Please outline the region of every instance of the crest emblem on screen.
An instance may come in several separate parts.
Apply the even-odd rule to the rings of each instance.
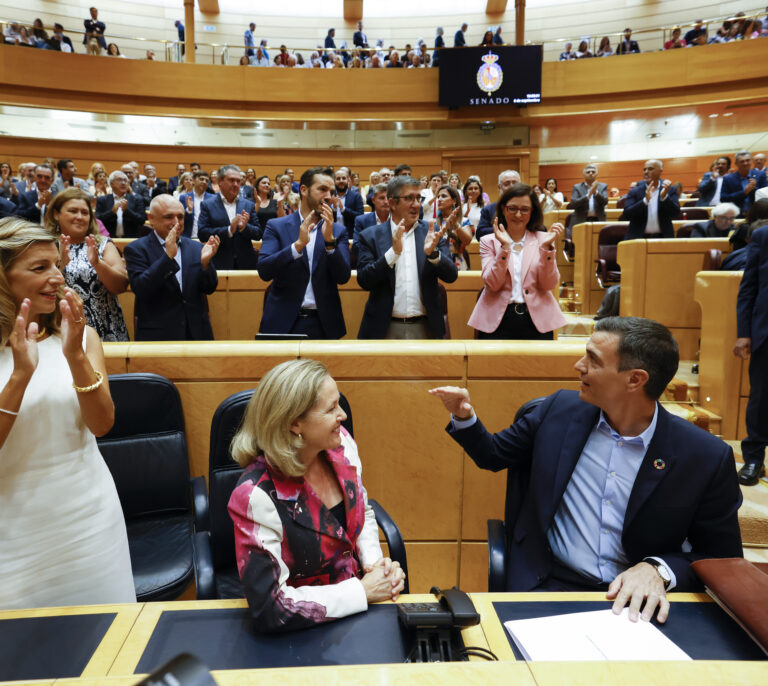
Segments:
[[[489,95],[499,89],[503,81],[503,71],[498,63],[499,56],[490,52],[482,57],[482,64],[478,70],[477,75],[477,86],[484,92]]]

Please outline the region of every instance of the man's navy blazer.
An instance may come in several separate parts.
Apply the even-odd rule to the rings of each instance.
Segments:
[[[298,211],[284,217],[268,220],[264,234],[258,265],[259,276],[266,281],[272,281],[264,306],[263,314],[259,329],[260,333],[289,333],[298,318],[310,276],[308,249],[304,250],[298,259],[294,259],[291,247],[298,238],[301,219]],[[318,233],[315,240],[312,258],[312,284],[318,315],[327,339],[338,339],[345,335],[346,329],[337,285],[346,283],[351,275],[348,243],[345,239],[345,228],[339,223],[333,224],[333,236],[340,241],[330,255],[325,246],[320,223],[315,229]]]
[[[367,38],[366,34],[362,31],[359,30],[353,33],[353,45],[360,47],[367,47]]]
[[[240,196],[250,201],[254,201],[254,187],[245,184],[241,186],[240,192]]]
[[[645,203],[645,194],[647,185],[645,181],[640,181],[635,188],[631,188],[626,198],[623,212],[620,219],[622,221],[628,220],[630,223],[624,240],[643,238],[647,221],[648,207]],[[677,192],[671,185],[663,202],[660,198],[661,189],[656,197],[658,209],[658,220],[661,236],[665,238],[674,238],[674,229],[672,221],[679,216],[680,210]],[[665,180],[659,179],[659,190]]]
[[[692,561],[709,557],[742,557],[742,546],[737,514],[742,498],[738,484],[732,450],[721,440],[692,424],[672,415],[659,406],[656,429],[633,485],[624,519],[622,545],[630,567],[651,556],[659,557],[674,571],[678,591],[700,590],[703,586],[689,566]],[[530,591],[550,575],[553,560],[547,535],[577,462],[600,414],[599,408],[581,400],[576,391],[558,391],[507,429],[491,436],[479,420],[469,428],[455,431],[449,423],[447,430],[479,467],[493,471],[510,468],[523,476],[526,486],[517,518],[508,531],[507,591]],[[691,552],[682,552],[685,542],[690,543]]]
[[[125,197],[128,203],[126,208],[123,212],[123,226],[125,237],[139,237],[146,222],[146,217],[144,201],[140,196],[134,193],[126,193]],[[102,222],[112,238],[116,236],[117,224],[117,215],[111,210],[114,206],[114,194],[108,194],[97,198],[96,215]]]
[[[183,193],[178,196],[178,200],[182,205],[185,211],[183,236],[191,238],[194,221],[194,207],[192,212],[189,212],[187,208],[187,198],[191,196],[194,204],[194,191],[187,193]],[[206,191],[203,196],[203,201],[215,196],[214,194]]]
[[[171,194],[175,191],[179,184],[179,176],[173,176],[169,178],[168,185],[168,193]]]
[[[713,176],[712,172],[706,172],[703,176],[698,188],[700,196],[696,204],[697,207],[704,207],[709,206],[715,193],[717,186],[717,181]],[[721,195],[722,193],[722,184],[721,186]],[[722,201],[722,194],[721,196],[721,203]]]
[[[0,218],[11,216],[15,216],[17,213],[17,206],[12,202],[4,198],[0,197]]]
[[[41,219],[40,209],[37,208],[38,194],[37,189],[32,191],[20,192],[17,198],[17,204],[14,214],[35,223],[40,223]],[[56,191],[51,188],[51,195],[52,199],[56,195]]]
[[[762,188],[766,186],[766,176],[765,171],[757,175],[748,174],[747,179],[752,178],[756,178],[756,184],[750,194],[745,196],[741,175],[736,171],[724,176],[722,185],[720,198],[721,202],[731,202],[739,207],[742,215],[746,214],[755,199],[755,193],[757,189]]]
[[[384,339],[391,322],[394,303],[396,279],[395,265],[389,266],[384,255],[392,246],[391,220],[368,228],[358,235],[358,245],[357,281],[362,288],[370,292],[365,308],[358,335],[358,339]],[[429,262],[423,248],[428,229],[427,222],[419,221],[416,225],[414,238],[421,295],[431,333],[436,340],[445,336],[445,325],[440,305],[437,286],[438,278],[449,284],[457,280],[458,272],[444,238],[439,242],[440,259],[437,266]]]
[[[496,215],[497,202],[485,204],[481,209],[480,217],[475,235],[476,240],[479,241],[484,235],[493,234],[493,221]]]
[[[737,303],[737,322],[738,338],[751,338],[751,348],[753,352],[765,344],[768,339],[768,227],[764,226],[754,230],[746,251],[746,261],[740,286]]]
[[[177,262],[169,258],[154,232],[126,245],[124,252],[131,288],[135,295],[134,309],[137,322],[135,336],[136,341],[159,340],[213,340],[213,334],[209,318],[206,295],[215,292],[217,285],[217,274],[212,262],[206,270],[202,269],[201,260],[202,244],[182,236],[179,241],[182,263],[182,285],[180,289],[176,275],[180,267]]]
[[[229,233],[230,222],[220,194],[203,201],[198,219],[198,239],[205,244],[211,235],[217,235],[221,242],[213,261],[217,270],[255,270],[258,254],[253,248],[252,241],[261,240],[262,230],[259,224],[254,203],[241,197],[236,198],[236,211],[239,215],[244,209],[249,215],[247,226],[241,231],[236,231],[231,237]]]
[[[343,223],[346,229],[348,240],[353,238],[355,222],[357,217],[362,215],[364,211],[364,204],[361,194],[355,189],[351,187],[346,191],[344,209],[342,213]]]
[[[353,233],[352,237],[354,245],[356,245],[359,239],[359,234],[365,229],[375,225],[378,223],[378,219],[375,210],[361,215],[360,215],[355,218]]]

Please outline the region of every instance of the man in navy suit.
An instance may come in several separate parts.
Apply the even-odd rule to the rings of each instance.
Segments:
[[[366,34],[363,31],[363,22],[358,20],[357,27],[357,31],[353,35],[353,43],[356,47],[363,48],[368,48],[368,42]]]
[[[696,206],[700,207],[715,206],[721,202],[721,195],[723,180],[731,165],[730,157],[722,156],[715,160],[712,170],[704,174],[698,187],[700,195]]]
[[[29,163],[24,163],[19,166],[19,180],[15,181],[16,188],[20,194],[36,189],[35,169],[37,165],[33,162],[27,162]],[[21,197],[17,197],[17,204],[20,198]]]
[[[180,162],[177,166],[177,175],[170,177],[168,184],[168,193],[171,194],[175,191],[179,184],[180,177],[186,170],[186,165]]]
[[[616,614],[628,604],[630,619],[637,619],[643,601],[642,619],[649,621],[658,606],[658,621],[665,622],[669,609],[666,590],[693,591],[702,587],[689,563],[707,557],[742,557],[742,548],[737,513],[742,500],[735,472],[733,452],[722,440],[664,410],[658,400],[678,368],[678,345],[667,327],[647,319],[610,317],[597,322],[583,357],[574,365],[581,378],[581,391],[558,391],[508,428],[492,436],[474,414],[466,388],[447,387],[432,390],[454,416],[447,430],[481,468],[497,471],[508,467],[520,475],[524,489],[515,521],[509,521],[507,585],[511,591],[605,590]]]
[[[335,209],[336,217],[336,221],[341,223],[345,226],[348,240],[353,237],[355,221],[357,217],[363,214],[364,210],[364,205],[362,197],[358,191],[350,186],[349,171],[344,167],[336,171],[334,177],[334,182],[336,195],[331,199]]]
[[[463,23],[460,28],[456,33],[454,39],[454,47],[461,47],[466,45],[465,36],[465,32],[467,31],[468,27],[467,23]]]
[[[193,173],[194,184],[192,192],[180,194],[178,198],[185,210],[183,235],[189,238],[198,238],[198,231],[199,217],[203,201],[215,197],[215,194],[208,192],[208,187],[210,183],[210,177],[206,172],[199,170]]]
[[[374,209],[370,212],[360,215],[355,218],[353,233],[353,245],[357,246],[359,238],[359,234],[366,228],[379,224],[385,223],[389,217],[390,213],[389,202],[387,196],[387,185],[382,183],[372,185],[371,194],[371,202]]]
[[[325,38],[324,45],[325,49],[323,53],[322,58],[323,62],[327,62],[330,58],[329,57],[329,51],[333,50],[335,51],[336,47],[334,37],[335,39],[335,28],[330,28]]]
[[[754,173],[751,167],[751,154],[747,151],[741,151],[735,155],[735,163],[737,171],[724,176],[720,198],[721,202],[732,202],[740,208],[741,216],[745,216],[755,199],[755,191],[766,186],[766,175],[765,171]]]
[[[750,393],[746,413],[747,438],[742,441],[742,453],[745,465],[738,474],[741,484],[754,485],[765,472],[764,465],[765,449],[768,444],[768,226],[762,226],[753,230],[746,249],[747,256],[737,302],[737,324],[738,338],[734,347],[734,354],[744,359],[749,358]]]
[[[10,216],[15,216],[17,212],[17,208],[15,204],[9,200],[8,200],[0,196],[0,218],[4,218]]]
[[[125,257],[131,288],[135,295],[135,313],[137,321],[135,336],[136,341],[159,340],[213,340],[213,334],[208,313],[206,295],[215,292],[217,285],[217,273],[211,262],[219,246],[218,236],[211,236],[205,245],[182,236],[184,210],[180,202],[167,195],[160,195],[153,199],[150,206],[149,222],[153,232],[125,246]]]
[[[261,333],[281,333],[304,334],[311,339],[338,339],[347,333],[337,286],[346,283],[350,277],[350,261],[344,226],[334,222],[330,202],[334,184],[330,169],[315,167],[304,172],[301,177],[299,211],[284,217],[268,220],[264,234],[258,268],[261,278],[272,283],[269,288],[259,329]]]
[[[15,214],[32,222],[42,224],[46,210],[56,192],[51,189],[54,179],[54,169],[49,165],[44,163],[35,166],[35,179],[36,189],[27,192],[19,193],[17,201],[17,210]]]
[[[239,196],[240,187],[242,182],[241,170],[235,165],[223,165],[218,172],[219,194],[202,202],[198,223],[198,238],[203,242],[207,242],[210,236],[215,235],[220,239],[220,246],[214,258],[214,266],[219,270],[251,270],[256,269],[257,254],[251,242],[261,239],[263,229],[259,226],[254,203]]]
[[[146,222],[145,204],[141,196],[131,192],[128,177],[123,171],[113,171],[109,177],[109,182],[112,193],[97,198],[96,215],[102,222],[112,237],[137,237],[142,234],[142,230]]]
[[[364,230],[358,237],[357,281],[360,286],[370,292],[358,335],[358,339],[439,339],[445,336],[445,325],[438,294],[438,279],[448,283],[454,282],[458,276],[457,268],[450,255],[442,230],[435,230],[434,221],[428,225],[418,219],[421,198],[419,181],[409,176],[396,176],[388,183],[387,192],[391,213],[389,220]]]
[[[644,179],[628,192],[621,219],[630,221],[625,240],[645,238],[674,238],[673,220],[679,216],[680,211],[677,193],[670,180],[662,179],[663,163],[659,160],[648,160],[643,167]]]
[[[475,236],[478,241],[485,235],[493,233],[493,221],[496,216],[496,212],[497,202],[485,204],[482,209]],[[499,173],[498,180],[499,197],[512,185],[521,181],[519,173],[514,170],[506,170]]]

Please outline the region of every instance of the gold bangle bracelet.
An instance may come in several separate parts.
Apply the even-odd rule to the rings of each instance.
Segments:
[[[97,377],[97,381],[90,385],[81,387],[76,385],[73,381],[72,387],[79,393],[88,393],[93,391],[99,388],[103,384],[104,376],[98,370],[94,370]]]

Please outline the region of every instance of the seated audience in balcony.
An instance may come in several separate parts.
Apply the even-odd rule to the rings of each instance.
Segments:
[[[48,34],[45,30],[41,19],[37,18],[33,21],[32,36],[37,48],[48,49],[49,38]]]
[[[55,22],[53,32],[48,43],[48,49],[68,53],[72,53],[74,51],[71,39],[63,34],[64,29],[62,25]]]
[[[23,47],[37,47],[35,42],[30,33],[27,27],[22,25],[19,29],[19,34],[16,40],[16,45]]]
[[[492,47],[494,43],[493,38],[493,32],[489,29],[485,31],[485,32],[479,46],[484,47]]]
[[[35,175],[35,189],[26,192],[20,193],[17,204],[17,215],[35,223],[41,224],[47,208],[56,191],[50,190],[54,180],[54,171],[51,165],[44,163],[36,166],[34,171]]]
[[[218,281],[216,271],[212,261],[219,247],[219,237],[210,235],[203,244],[182,235],[184,224],[184,210],[180,202],[167,194],[155,197],[150,206],[149,223],[153,231],[147,235],[126,245],[124,252],[131,288],[135,295],[136,341],[213,340],[213,335],[205,295],[215,292]]]
[[[250,60],[249,59],[247,55],[242,55],[239,60],[239,66],[251,66]]]
[[[110,174],[109,179],[111,193],[97,198],[96,214],[107,229],[111,237],[125,238],[135,238],[140,236],[146,220],[145,205],[141,196],[131,191],[128,177],[123,171],[115,171]]]
[[[576,59],[575,54],[572,50],[572,43],[568,41],[565,45],[565,49],[560,53],[559,57],[559,61],[566,61]]]
[[[553,340],[553,331],[565,325],[565,319],[551,291],[559,282],[559,272],[556,265],[555,242],[565,229],[556,222],[549,233],[544,233],[543,214],[537,198],[531,187],[525,184],[518,183],[510,186],[501,194],[493,224],[493,233],[480,239],[480,249],[484,287],[468,323],[478,331],[478,338],[513,340],[527,339],[540,340]]]
[[[597,51],[595,56],[600,57],[611,56],[615,54],[612,48],[610,43],[610,39],[608,36],[604,36],[601,40]]]
[[[661,178],[663,163],[659,160],[647,160],[643,168],[643,180],[639,181],[636,186],[629,191],[620,221],[630,221],[625,240],[645,238],[674,238],[674,231],[672,222],[680,213],[678,196],[670,180]]]
[[[90,7],[90,18],[84,20],[84,33],[83,44],[87,46],[87,53],[94,55],[99,55],[102,49],[106,51],[107,47],[106,41],[104,36],[106,28],[104,23],[98,20],[98,9],[94,7]]]
[[[270,63],[268,58],[261,47],[258,47],[254,55],[250,57],[250,62],[251,66],[265,67],[269,67]]]
[[[632,32],[631,28],[625,28],[624,35],[622,41],[618,44],[616,52],[619,55],[633,53],[639,53],[640,51],[637,41],[631,39]]]
[[[385,66],[388,68],[402,68],[403,64],[400,60],[398,51],[394,50],[390,53],[389,58],[386,62]]]
[[[732,203],[727,202],[716,205],[711,212],[711,218],[709,221],[697,223],[693,228],[690,235],[691,238],[727,238],[730,232],[733,228],[735,218],[739,216],[739,207]]]
[[[61,250],[60,268],[68,285],[81,297],[87,325],[95,329],[102,341],[129,341],[128,334],[122,312],[116,296],[128,289],[128,275],[120,253],[111,241],[100,234],[96,218],[88,195],[78,188],[70,188],[60,191],[51,202],[45,217],[46,228],[60,236]]]
[[[697,19],[691,29],[685,33],[684,38],[685,43],[690,46],[700,45],[706,43],[707,30],[703,23],[703,19]]]
[[[589,49],[589,45],[587,40],[582,40],[579,44],[577,51],[575,53],[575,59],[589,58],[593,57],[593,53]]]
[[[5,25],[3,32],[4,43],[12,45],[16,45],[20,37],[20,23],[12,22]]]
[[[721,156],[715,160],[710,170],[703,175],[698,187],[699,197],[696,206],[704,207],[709,206],[715,206],[719,204],[722,190],[723,179],[730,169],[731,161],[729,157],[725,156]]]
[[[741,24],[739,31],[734,38],[737,40],[744,40],[758,38],[760,35],[762,25],[759,20],[745,19]]]
[[[673,28],[672,34],[670,38],[664,45],[664,50],[674,49],[679,48],[685,48],[687,45],[686,41],[681,35],[681,28],[677,26]]]
[[[439,66],[439,49],[445,47],[444,38],[443,40],[444,31],[443,27],[437,27],[435,40],[434,41],[434,50],[432,56],[432,63],[435,67]]]
[[[109,43],[107,50],[107,56],[117,57],[121,58],[125,58],[126,56],[120,53],[119,46],[115,43]]]
[[[214,258],[214,266],[219,270],[245,269],[251,270],[256,268],[256,253],[251,242],[261,239],[263,231],[258,222],[254,203],[239,196],[241,181],[241,170],[235,165],[227,164],[218,169],[218,181],[219,191],[214,197],[203,200],[198,223],[198,238],[205,243],[212,235],[220,238],[220,244]]]
[[[557,181],[553,178],[548,178],[538,198],[543,213],[555,211],[561,209],[565,202],[563,194],[557,190]]]

